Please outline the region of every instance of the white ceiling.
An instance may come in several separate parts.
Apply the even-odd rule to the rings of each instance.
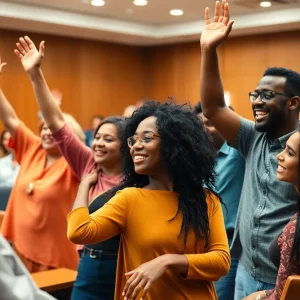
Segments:
[[[101,7],[92,7],[89,0],[10,0],[0,1],[0,28],[7,28],[19,30],[40,32],[124,43],[139,45],[152,45],[192,40],[197,39],[203,27],[203,20],[204,10],[207,5],[213,11],[215,0],[148,0],[148,5],[141,7],[135,6],[132,0],[106,0],[106,4]],[[300,29],[300,0],[284,0],[298,3],[284,4],[274,3],[271,8],[261,8],[258,0],[229,0],[232,18],[236,20],[234,34],[239,35],[266,32]],[[169,11],[176,8],[184,10],[184,15],[179,17],[170,16]]]

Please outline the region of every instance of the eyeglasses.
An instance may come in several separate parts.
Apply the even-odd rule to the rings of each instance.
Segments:
[[[292,95],[288,94],[275,92],[273,91],[264,90],[260,92],[256,91],[252,92],[249,93],[249,98],[251,102],[253,102],[260,96],[262,102],[266,102],[265,103],[269,101],[277,95],[279,95],[289,97],[293,97]]]
[[[160,136],[155,134],[151,132],[145,132],[138,136],[139,135],[135,135],[128,138],[127,141],[129,148],[132,148],[137,142],[138,141],[142,144],[140,145],[144,145],[150,142],[155,138],[153,137],[160,137]]]

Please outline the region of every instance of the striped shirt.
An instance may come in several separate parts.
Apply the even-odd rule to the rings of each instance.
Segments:
[[[278,270],[269,259],[268,250],[272,240],[278,236],[290,219],[297,212],[297,194],[293,185],[288,183],[277,180],[277,162],[276,155],[282,151],[285,147],[286,142],[293,132],[274,140],[269,139],[266,133],[257,131],[254,122],[241,118],[241,126],[235,142],[233,146],[245,157],[246,165],[244,183],[241,196],[237,219],[236,230],[231,250],[232,256],[238,258],[241,263],[251,276],[258,280],[275,285]]]

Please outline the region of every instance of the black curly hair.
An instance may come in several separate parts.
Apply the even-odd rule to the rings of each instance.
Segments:
[[[188,233],[191,227],[195,233],[196,241],[195,248],[200,238],[205,240],[205,248],[208,248],[209,228],[209,223],[207,211],[206,192],[204,186],[208,189],[209,195],[214,194],[222,201],[220,196],[215,191],[215,177],[216,179],[215,167],[216,151],[213,146],[211,140],[201,122],[192,111],[189,105],[185,104],[180,106],[170,102],[162,104],[154,101],[148,101],[131,116],[127,121],[126,127],[123,136],[123,140],[121,149],[123,157],[124,173],[124,181],[118,186],[101,195],[104,200],[109,200],[117,191],[126,187],[137,187],[141,188],[145,186],[149,183],[149,178],[145,175],[137,174],[134,169],[134,164],[127,143],[127,138],[135,134],[137,128],[141,121],[151,116],[155,116],[157,120],[158,133],[161,138],[160,150],[161,158],[161,162],[166,170],[173,185],[173,190],[179,194],[178,201],[178,209],[176,214],[170,221],[174,220],[181,211],[183,217],[179,237],[184,234],[184,247],[186,247]]]

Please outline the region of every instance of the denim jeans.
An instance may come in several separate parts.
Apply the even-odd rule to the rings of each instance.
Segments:
[[[235,282],[236,275],[238,263],[238,259],[231,258],[231,264],[230,269],[227,275],[223,276],[219,281],[215,282],[214,283],[216,290],[218,298],[218,300],[234,300]]]
[[[256,280],[249,274],[243,266],[239,262],[237,269],[236,278],[235,291],[235,295],[234,300],[240,300],[249,295],[255,292],[263,290],[270,290],[275,288],[275,284],[271,284]]]
[[[116,273],[117,259],[117,255],[114,254],[110,255],[101,255],[101,251],[95,256],[83,251],[80,261],[78,269],[78,274],[75,282],[73,288],[71,300],[114,300],[114,294]]]

